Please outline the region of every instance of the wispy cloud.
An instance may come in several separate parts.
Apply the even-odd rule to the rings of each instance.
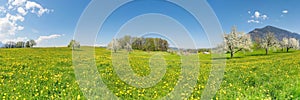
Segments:
[[[40,36],[36,41],[38,44],[42,42],[43,41],[47,40],[54,39],[61,37],[63,35],[56,34],[52,34],[54,35],[44,36]]]
[[[251,14],[251,11],[248,11],[248,14]]]
[[[40,32],[36,29],[32,29],[32,32],[34,33],[38,33]]]
[[[283,10],[282,12],[283,14],[287,14],[288,12],[288,10]]]
[[[287,10],[282,10],[281,14],[282,13],[280,16],[280,17],[284,17],[287,13],[288,14],[289,11]]]
[[[35,2],[29,1],[27,1],[25,7],[26,10],[30,10],[31,13],[35,13],[36,14],[40,17],[41,16],[45,13],[48,13],[54,11],[43,7],[39,4]],[[36,10],[37,9],[39,10]]]
[[[256,20],[249,20],[246,22],[251,23],[260,23],[260,21]]]

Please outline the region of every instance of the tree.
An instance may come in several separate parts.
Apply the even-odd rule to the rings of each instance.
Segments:
[[[16,43],[12,41],[7,41],[9,42],[5,42],[7,43],[3,46],[6,48],[15,48],[16,47]]]
[[[146,37],[145,42],[143,46],[143,50],[146,51],[154,51],[155,50],[155,46],[154,39],[152,38],[147,38]]]
[[[279,42],[280,46],[282,50],[283,51],[284,51],[284,47],[285,49],[288,44],[288,38],[283,38],[282,41]]]
[[[144,39],[145,38],[138,38],[137,37],[133,38],[132,48],[134,49],[141,50],[142,50],[143,46],[142,47]]]
[[[25,46],[25,42],[21,41],[20,41],[16,43],[16,48],[24,48]]]
[[[71,47],[73,51],[75,48],[80,48],[80,43],[75,40],[71,40],[69,44],[68,45],[69,49]]]
[[[36,45],[38,44],[33,40],[28,40],[30,41],[27,41],[25,45],[26,45],[27,48],[31,48]]]
[[[295,48],[293,49],[298,49],[299,47],[299,41],[297,39],[293,38],[288,38],[290,39],[286,38],[283,38],[282,42],[282,46],[286,48],[287,48],[287,52],[290,50],[288,49]]]
[[[125,47],[125,48],[127,52],[131,52],[132,51],[132,47],[128,42]]]
[[[230,54],[231,58],[233,58],[234,54],[240,51],[245,50],[251,50],[252,42],[250,36],[251,35],[247,35],[243,32],[237,32],[236,26],[235,28],[234,26],[229,34],[225,34],[224,36],[225,44],[225,50],[227,50]]]
[[[119,39],[118,38],[119,44],[120,45],[122,49],[126,49],[127,44],[132,44],[132,37],[128,35],[125,35],[125,36]]]
[[[265,38],[262,38],[260,43],[260,47],[265,49],[266,53],[267,56],[269,52],[269,50],[272,46],[273,47],[277,47],[278,45],[278,41],[274,35],[274,33],[269,32],[263,37]]]
[[[30,47],[30,44],[28,40],[25,44],[25,47],[28,48]]]
[[[167,51],[169,46],[168,41],[165,40],[160,38],[150,38],[136,37],[132,37],[127,35],[119,39],[115,40],[114,40],[108,45],[108,49],[116,50],[120,49],[124,49],[130,52],[132,49],[148,51]],[[113,49],[113,44],[116,43],[117,43],[116,46],[119,46],[115,49]]]
[[[108,45],[108,49],[113,50],[116,54],[117,50],[119,50],[121,47],[119,41],[115,39],[113,39]]]

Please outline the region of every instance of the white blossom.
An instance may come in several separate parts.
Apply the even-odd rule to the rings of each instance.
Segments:
[[[243,33],[245,32],[237,32],[236,28],[234,27],[233,27],[231,32],[229,34],[225,34],[224,41],[225,39],[225,50],[226,50],[231,53],[231,57],[233,57],[234,54],[242,50],[251,50],[252,45],[252,41],[250,35],[248,34]]]

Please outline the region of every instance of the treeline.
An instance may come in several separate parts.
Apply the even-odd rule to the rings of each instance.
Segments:
[[[168,41],[160,38],[148,38],[136,37],[132,37],[128,35],[118,39],[113,39],[108,45],[108,49],[111,49],[115,51],[115,52],[120,49],[124,49],[130,52],[130,51],[134,49],[135,50],[152,51],[167,51],[169,46],[169,45]]]
[[[298,40],[294,38],[289,38],[283,37],[282,41],[279,41],[274,35],[274,33],[270,32],[265,33],[263,37],[255,39],[255,40],[253,44],[252,42],[250,35],[243,32],[238,32],[236,28],[237,27],[233,27],[230,33],[226,34],[224,34],[224,44],[222,44],[218,47],[224,48],[231,56],[232,59],[235,53],[246,50],[251,51],[253,47],[253,45],[254,44],[255,49],[256,48],[265,49],[266,55],[270,54],[269,53],[269,50],[273,48],[275,49],[277,48],[281,48],[283,51],[285,47],[287,52],[290,50],[288,49],[299,49],[299,40]]]
[[[33,40],[30,40],[25,42],[23,41],[16,42],[10,41],[6,42],[3,46],[3,48],[31,48],[36,45],[38,44]]]

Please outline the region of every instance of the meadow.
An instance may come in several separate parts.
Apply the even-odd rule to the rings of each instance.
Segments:
[[[19,49],[0,49],[0,99],[71,99],[86,99],[83,93],[80,89],[74,73],[74,67],[72,63],[72,50],[69,48],[23,48]],[[265,99],[269,100],[276,99],[300,99],[300,72],[300,51],[293,50],[288,53],[279,51],[270,53],[269,55],[265,55],[264,50],[254,50],[254,52],[241,52],[232,59],[226,59],[226,68],[221,86],[217,93],[213,99],[217,100],[222,99],[226,100],[231,99]],[[152,52],[134,51],[129,54],[129,61],[134,72],[141,77],[150,74],[149,61],[150,57],[158,53],[162,55],[167,66],[166,73],[163,77],[162,80],[152,87],[146,88],[138,88],[130,85],[120,79],[113,69],[112,62],[111,51],[103,48],[95,48],[95,59],[99,74],[106,85],[113,93],[115,95],[121,99],[159,99],[167,95],[174,90],[180,71],[181,60],[179,55],[163,52]],[[206,87],[206,83],[211,69],[211,55],[198,54],[200,62],[200,70],[196,86],[193,88],[193,92],[189,97],[189,99],[200,99],[203,91]],[[183,96],[187,94],[182,94]]]

